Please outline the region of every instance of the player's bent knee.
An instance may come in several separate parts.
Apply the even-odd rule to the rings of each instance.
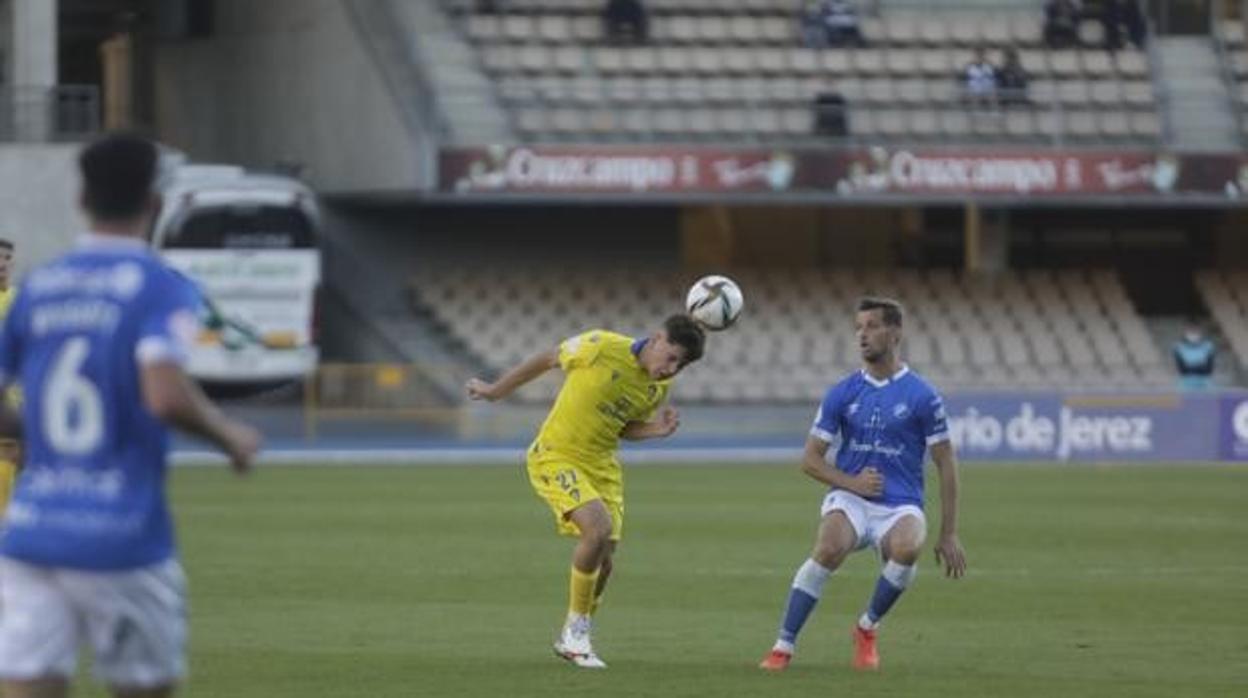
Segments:
[[[611,530],[610,523],[603,525],[598,525],[582,531],[582,537],[592,544],[596,547],[601,549],[605,552],[609,546]]]
[[[852,550],[852,546],[832,545],[818,545],[813,552],[812,558],[823,567],[830,569],[835,569],[840,566]]]
[[[899,564],[906,565],[914,565],[918,560],[921,554],[921,547],[895,546],[887,555],[888,559]]]

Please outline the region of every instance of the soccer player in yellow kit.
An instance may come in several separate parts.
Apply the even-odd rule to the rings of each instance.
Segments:
[[[14,486],[20,458],[20,444],[13,439],[0,438],[0,516],[4,513]],[[15,289],[11,282],[11,272],[15,250],[13,242],[0,237],[0,326],[8,313],[15,297]],[[7,394],[0,394],[0,399],[15,402],[19,399],[15,390]]]
[[[620,439],[634,440],[667,437],[680,426],[676,409],[664,405],[671,380],[679,371],[702,356],[706,336],[700,326],[687,315],[673,315],[648,338],[636,339],[604,330],[592,330],[564,341],[561,345],[529,358],[491,383],[473,378],[465,386],[470,399],[496,401],[555,367],[563,369],[567,376],[554,404],[527,455],[527,470],[532,487],[552,508],[560,534],[579,537],[572,558],[569,608],[564,627],[554,647],[557,655],[583,668],[606,668],[591,644],[591,617],[612,570],[612,558],[623,527],[623,471],[616,455]]]

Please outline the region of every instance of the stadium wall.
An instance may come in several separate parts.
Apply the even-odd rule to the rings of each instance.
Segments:
[[[1093,394],[1059,391],[952,392],[945,395],[951,436],[961,461],[973,462],[1174,463],[1248,460],[1248,392],[1234,391]],[[524,451],[547,413],[548,405],[469,404],[459,408],[416,412],[324,411],[273,406],[232,406],[229,411],[260,426],[267,436],[266,457],[272,462],[353,464],[379,462],[402,464],[437,463],[522,463]],[[815,405],[683,405],[676,399],[681,411],[681,428],[672,438],[622,445],[624,462],[691,461],[721,463],[784,460],[797,464],[815,409]],[[199,462],[208,455],[200,444],[181,438],[177,445],[181,462]]]
[[[333,192],[370,191],[420,186],[417,155],[390,93],[340,0],[219,0],[215,3],[214,34],[210,38],[162,42],[155,49],[156,121],[159,137],[197,160],[230,162],[263,169],[286,163],[304,166],[303,173],[318,190]]]
[[[19,277],[33,265],[40,263],[68,249],[85,224],[77,208],[78,182],[76,167],[77,145],[9,144],[0,147],[0,236],[13,240],[17,244],[16,273]]]

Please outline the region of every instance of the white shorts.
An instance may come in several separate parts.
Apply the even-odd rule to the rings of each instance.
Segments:
[[[112,687],[153,688],[176,683],[186,672],[185,650],[187,635],[186,581],[180,564],[174,559],[139,569],[113,572],[94,572],[37,566],[7,558],[0,558],[0,678],[14,680],[74,676],[78,645],[91,644],[95,676]]]
[[[840,511],[846,516],[854,530],[857,538],[855,549],[860,550],[869,546],[879,550],[881,543],[888,532],[899,520],[907,516],[916,516],[925,529],[926,522],[923,510],[915,505],[907,504],[893,506],[874,503],[846,490],[832,490],[824,499],[821,510],[821,516],[825,516],[834,511]]]

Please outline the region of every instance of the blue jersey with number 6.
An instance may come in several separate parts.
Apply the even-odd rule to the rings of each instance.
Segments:
[[[23,388],[24,467],[6,515],[0,555],[40,565],[93,570],[129,569],[159,562],[175,555],[172,525],[164,495],[168,431],[144,406],[140,384],[141,366],[162,362],[183,363],[197,328],[198,292],[189,281],[168,268],[139,241],[100,235],[85,235],[77,250],[27,274],[0,336],[0,382],[20,382]]]

